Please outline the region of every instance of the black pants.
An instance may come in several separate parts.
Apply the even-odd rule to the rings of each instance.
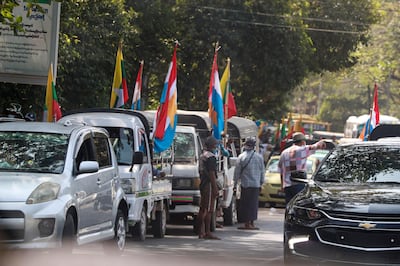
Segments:
[[[294,185],[287,187],[284,188],[285,195],[285,199],[287,205],[291,199],[302,190],[304,189],[305,185],[306,184],[294,184]]]

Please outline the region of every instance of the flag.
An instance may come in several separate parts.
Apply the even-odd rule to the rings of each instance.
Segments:
[[[118,47],[115,66],[113,81],[111,93],[110,104],[110,108],[114,108],[123,107],[128,100],[129,96],[128,97],[128,92],[126,80],[126,76],[122,51],[122,45],[121,43]]]
[[[220,84],[221,91],[223,98],[224,110],[224,119],[228,119],[233,116],[237,114],[237,111],[233,95],[231,90],[230,81],[230,58],[227,59],[227,64],[222,76]]]
[[[139,71],[138,72],[135,85],[134,90],[131,108],[133,110],[140,110],[141,108],[141,99],[142,81],[142,75],[144,62],[143,59],[140,63]]]
[[[218,140],[221,140],[221,134],[224,129],[224,121],[223,102],[218,71],[217,60],[217,53],[218,49],[215,50],[210,80],[209,91],[208,101],[209,105],[209,115],[211,122],[213,132],[213,136]]]
[[[365,124],[359,136],[359,139],[366,141],[368,140],[369,136],[374,128],[378,125],[380,121],[380,117],[378,101],[378,87],[376,83],[375,82],[374,88],[374,92],[372,108],[370,111],[370,116],[366,123]]]
[[[62,115],[60,107],[56,93],[54,80],[53,79],[53,65],[51,64],[49,68],[46,92],[45,101],[44,114],[43,119],[44,117],[44,121],[50,122],[54,122],[60,119]]]
[[[371,112],[371,124],[374,129],[377,125],[378,125],[380,121],[380,117],[378,101],[378,87],[376,83],[375,83],[374,87],[374,91],[373,104]],[[371,133],[370,131],[369,133]]]
[[[157,152],[162,152],[170,147],[174,138],[177,121],[177,67],[176,52],[178,44],[176,44],[173,53],[172,60],[170,64],[168,72],[165,80],[159,106],[154,120],[153,131],[154,150]]]

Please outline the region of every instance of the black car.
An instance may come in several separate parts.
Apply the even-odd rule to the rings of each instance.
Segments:
[[[318,264],[325,265],[330,263],[339,265],[350,264],[389,265],[400,264],[400,140],[395,138],[375,140],[339,145],[322,161],[311,180],[302,180],[307,183],[305,189],[293,198],[286,208],[284,226],[284,260],[286,264],[303,264],[307,265]]]

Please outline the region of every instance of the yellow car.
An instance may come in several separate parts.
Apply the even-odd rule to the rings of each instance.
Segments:
[[[273,155],[269,160],[266,166],[266,171],[264,184],[262,186],[261,191],[259,196],[259,200],[260,206],[271,207],[278,205],[285,205],[285,195],[281,188],[281,183],[280,174],[278,166],[280,155]],[[320,161],[326,154],[324,151],[321,151],[321,155],[320,153],[310,156],[307,160],[307,174],[309,178],[316,169]]]
[[[285,205],[285,195],[283,191],[281,191],[281,182],[279,169],[278,164],[280,156],[278,155],[272,155],[266,165],[266,171],[264,184],[262,186],[261,191],[259,196],[259,200],[260,206],[272,207],[278,204]]]

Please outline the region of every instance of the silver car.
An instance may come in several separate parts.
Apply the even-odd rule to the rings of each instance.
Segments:
[[[126,230],[128,209],[126,199],[120,185],[117,162],[106,131],[104,129],[80,125],[63,125],[55,123],[35,122],[12,122],[0,124],[0,218],[1,242],[10,248],[55,248],[64,246],[71,247],[76,244],[84,244],[102,240],[111,240],[114,250],[121,251],[125,245]]]

